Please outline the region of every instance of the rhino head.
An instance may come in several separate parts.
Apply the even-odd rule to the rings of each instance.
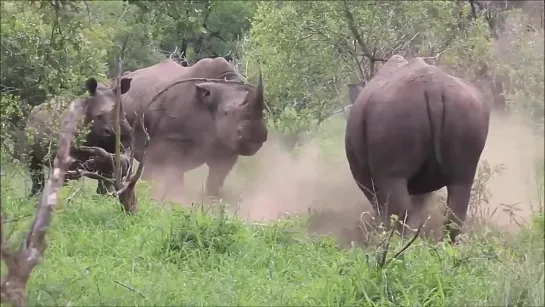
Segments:
[[[111,153],[115,152],[115,132],[114,128],[115,118],[115,106],[116,96],[118,89],[122,95],[129,90],[132,79],[128,78],[121,79],[119,89],[114,85],[107,87],[97,82],[95,78],[91,78],[86,81],[85,87],[89,95],[83,102],[85,110],[85,124],[90,123],[90,133],[87,135],[86,142],[89,146],[97,146],[102,148]],[[126,118],[121,105],[120,120],[121,143],[126,149],[130,144],[130,136],[131,128]]]
[[[349,99],[350,105],[353,105],[361,91],[362,91],[366,84],[365,80],[360,82],[351,84],[348,84],[348,89]]]
[[[227,148],[240,155],[245,156],[250,156],[255,154],[262,146],[267,139],[267,130],[263,115],[264,105],[262,77],[260,73],[258,86],[255,88],[246,84],[206,82],[196,84],[197,95],[201,102],[213,112],[217,137]]]

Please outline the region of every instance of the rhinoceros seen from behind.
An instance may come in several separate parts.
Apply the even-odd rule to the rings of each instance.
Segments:
[[[447,227],[452,243],[460,232],[459,228],[465,219],[476,169],[488,135],[490,110],[479,91],[459,78],[449,75],[437,67],[429,65],[419,57],[409,61],[396,54],[381,67],[377,74],[365,85],[358,95],[351,94],[355,101],[348,118],[345,137],[345,149],[351,172],[359,187],[375,207],[375,211],[383,211],[382,219],[388,224],[389,214],[396,214],[402,219],[418,209],[411,199],[410,195],[421,196],[446,186],[448,193]],[[362,86],[350,85],[353,89]],[[376,194],[377,202],[372,201]]]
[[[134,71],[125,76],[132,78],[133,86],[123,97],[123,105],[130,123],[136,125],[135,158],[141,163],[144,136],[142,128],[136,120],[136,114],[144,113],[144,124],[150,135],[150,142],[145,161],[144,179],[157,183],[163,181],[169,190],[182,187],[185,173],[206,163],[209,169],[205,192],[210,196],[218,196],[226,178],[240,156],[250,156],[256,154],[267,139],[267,130],[263,117],[264,102],[261,75],[257,87],[242,83],[232,65],[223,58],[204,58],[189,67],[184,67],[171,60],[165,60],[153,66]],[[205,78],[217,80],[208,82],[201,80],[187,81],[193,78]],[[162,196],[171,197],[170,191],[165,191]]]

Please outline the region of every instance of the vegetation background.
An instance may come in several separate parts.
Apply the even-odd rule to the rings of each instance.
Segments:
[[[19,244],[33,219],[37,199],[28,198],[30,186],[25,167],[23,128],[31,106],[51,102],[63,106],[84,92],[83,81],[92,76],[106,83],[116,74],[116,58],[123,39],[129,37],[124,63],[125,71],[152,65],[172,54],[181,62],[192,64],[204,57],[225,56],[250,83],[256,83],[258,65],[263,70],[270,140],[256,156],[241,159],[225,183],[226,201],[210,209],[202,205],[180,206],[174,202],[200,202],[205,167],[191,173],[183,197],[169,202],[150,192],[150,183],[139,182],[140,209],[136,217],[123,216],[114,200],[94,194],[94,182],[72,182],[62,190],[59,207],[48,235],[48,247],[43,264],[35,270],[28,289],[30,305],[250,305],[483,306],[545,306],[543,189],[544,76],[544,10],[542,1],[464,1],[402,2],[380,1],[351,2],[225,1],[54,1],[1,1],[1,192],[2,208],[7,216],[4,234],[12,245]],[[418,56],[478,86],[495,105],[489,136],[474,187],[466,235],[457,248],[435,242],[445,191],[439,191],[426,212],[432,216],[426,227],[427,239],[417,240],[406,252],[394,257],[404,243],[395,238],[383,263],[385,236],[381,231],[369,236],[357,227],[361,213],[369,206],[351,178],[344,154],[344,116],[349,112],[346,84],[370,79],[384,60],[397,53],[409,57]],[[362,249],[349,246],[367,241]]]

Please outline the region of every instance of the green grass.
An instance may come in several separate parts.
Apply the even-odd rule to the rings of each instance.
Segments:
[[[257,306],[346,305],[369,306],[545,306],[544,257],[545,221],[542,213],[534,217],[534,222],[518,233],[509,233],[481,225],[463,236],[460,245],[452,246],[419,239],[396,260],[391,257],[406,244],[394,236],[383,267],[378,264],[383,253],[377,242],[362,248],[341,248],[334,237],[309,235],[313,226],[327,224],[346,226],[345,216],[321,211],[308,216],[294,216],[268,224],[248,224],[219,210],[208,211],[199,207],[182,209],[175,206],[163,206],[150,199],[149,187],[139,182],[139,208],[136,216],[124,216],[115,201],[95,194],[96,183],[73,182],[61,190],[57,210],[47,236],[48,246],[43,263],[33,272],[28,289],[29,304],[35,306],[81,306],[100,305],[104,306],[229,305]],[[20,244],[34,217],[36,199],[28,199],[29,181],[25,171],[19,166],[2,162],[2,209],[9,219],[4,232],[12,246]],[[323,158],[343,162],[344,154],[339,152],[342,140],[322,134],[320,154]],[[243,186],[252,181],[257,161],[248,159],[240,162],[237,168],[245,168]],[[387,235],[375,234],[372,241],[379,242]],[[342,133],[329,127],[330,134]],[[348,206],[339,198],[339,205]]]
[[[76,182],[62,190],[62,200],[48,234],[48,247],[44,261],[33,273],[28,290],[30,305],[44,306],[61,305],[81,306],[98,305],[133,306],[168,305],[322,305],[400,306],[544,306],[543,217],[540,224],[517,235],[491,233],[487,235],[471,234],[457,247],[417,240],[406,253],[379,269],[377,263],[378,248],[374,245],[365,248],[341,249],[331,237],[311,238],[305,235],[306,217],[297,217],[266,225],[248,225],[235,218],[208,213],[200,208],[186,209],[161,208],[141,192],[139,213],[132,217],[123,216],[114,201],[94,194],[94,188]],[[33,217],[35,200],[27,200],[13,189],[17,175],[3,178],[2,191],[3,208],[11,221],[7,224],[6,233],[16,233],[9,241],[20,242]],[[393,252],[402,248],[402,242],[393,239]]]

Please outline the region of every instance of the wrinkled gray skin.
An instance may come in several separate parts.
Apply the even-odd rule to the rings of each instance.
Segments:
[[[85,140],[83,145],[100,147],[111,153],[115,153],[115,132],[114,128],[115,114],[116,85],[112,85],[112,88],[108,88],[97,82],[93,77],[86,81],[85,86],[90,96],[76,101],[82,104],[84,116],[82,121],[85,125],[91,122],[90,132],[86,135]],[[43,189],[44,183],[44,176],[43,165],[50,165],[55,155],[54,151],[50,156],[50,160],[46,158],[49,148],[43,144],[48,144],[47,140],[53,133],[47,123],[51,116],[50,111],[42,105],[38,105],[32,109],[28,119],[26,129],[31,129],[37,133],[34,139],[35,141],[27,145],[30,151],[30,170],[32,181],[32,188],[31,195],[34,195]],[[121,110],[120,122],[122,147],[127,148],[130,146],[130,134],[131,128],[124,115],[123,110]],[[76,160],[70,169],[75,169],[77,165],[85,160],[80,152],[72,148],[72,155]],[[122,78],[120,87],[122,94],[127,92],[131,86],[131,78]],[[106,186],[104,182],[98,182],[97,193],[101,194],[105,194],[110,187]]]
[[[228,174],[235,164],[239,155],[248,156],[255,155],[267,139],[267,131],[263,116],[263,89],[261,79],[257,88],[243,84],[232,84],[209,82],[187,82],[174,85],[160,95],[150,104],[157,92],[172,84],[174,80],[197,78],[223,79],[240,81],[238,75],[231,64],[222,58],[205,58],[189,67],[184,67],[171,60],[166,60],[153,66],[134,71],[126,76],[133,78],[132,88],[123,98],[124,108],[131,125],[136,118],[135,113],[144,110],[145,125],[150,135],[150,143],[145,161],[144,179],[153,181],[162,179],[168,186],[164,196],[169,197],[176,187],[183,186],[184,173],[207,163],[209,170],[206,186],[206,195],[219,197],[221,188]],[[136,122],[136,135],[135,158],[141,162],[144,136],[141,126]]]
[[[352,175],[365,195],[374,205],[376,211],[380,209],[382,221],[387,225],[391,214],[397,214],[401,219],[421,208],[411,200],[411,195],[423,199],[431,192],[446,186],[448,193],[448,207],[445,225],[452,243],[460,232],[459,228],[465,220],[471,189],[479,159],[487,139],[490,111],[477,89],[458,78],[448,75],[437,67],[429,65],[419,58],[408,61],[396,54],[385,64],[356,97],[348,119],[345,137],[345,149]],[[379,203],[373,202],[375,194]]]

